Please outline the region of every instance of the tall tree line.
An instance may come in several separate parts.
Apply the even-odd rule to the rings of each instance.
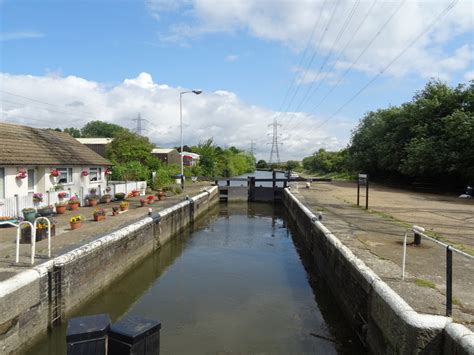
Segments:
[[[339,152],[330,152],[320,151],[304,159],[303,163],[306,169],[330,172],[364,171],[379,179],[388,180],[430,182],[446,185],[462,185],[474,182],[474,80],[467,85],[460,84],[455,87],[450,87],[445,83],[438,81],[431,81],[420,91],[416,93],[410,102],[367,113],[353,131],[351,141],[347,148]]]

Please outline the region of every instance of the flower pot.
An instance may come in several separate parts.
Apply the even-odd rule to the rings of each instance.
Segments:
[[[80,228],[81,227],[81,223],[83,222],[80,221],[78,222],[70,222],[70,226],[72,230],[75,230]]]
[[[144,208],[145,202],[140,202],[142,208],[143,206]]]
[[[113,211],[112,214],[114,216],[118,216],[119,214],[119,212],[117,211]]]
[[[36,211],[33,211],[29,212],[23,212],[23,216],[25,221],[28,221],[33,223],[36,217]]]
[[[78,203],[70,204],[69,203],[69,207],[71,211],[76,210],[77,210],[79,206],[79,201]]]
[[[162,200],[166,199],[166,195],[162,194],[160,194],[159,196],[158,194],[158,199],[161,200]]]
[[[123,211],[124,211],[128,210],[128,206],[120,206],[120,210]]]
[[[31,242],[31,228],[27,227],[29,228],[22,228],[21,230],[21,234],[20,243],[23,244],[30,244]],[[36,242],[38,242],[44,239],[47,239],[48,231],[47,229],[41,229],[37,228],[36,231]],[[51,225],[51,237],[55,236],[55,224]]]
[[[43,217],[50,216],[53,214],[53,208],[40,208],[42,209],[38,209],[38,214]]]
[[[111,198],[105,198],[107,199],[103,199],[102,202],[105,203],[110,203],[111,202]]]
[[[66,211],[66,205],[59,205],[57,206],[56,207],[56,213],[59,214],[64,214]]]
[[[88,201],[88,205],[91,206],[96,206],[97,204],[97,199],[91,199],[89,200]]]
[[[97,215],[95,216],[94,217],[94,221],[101,221],[106,219],[106,216],[102,215]]]

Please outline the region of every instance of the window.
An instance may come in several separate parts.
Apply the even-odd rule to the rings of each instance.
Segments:
[[[0,168],[0,198],[4,198],[5,196],[5,172],[4,168]]]
[[[73,175],[73,169],[71,168],[57,168],[60,174],[58,179],[58,183],[63,184],[72,183],[73,181],[72,177]]]
[[[102,169],[97,167],[92,167],[90,168],[89,169],[89,181],[93,182],[94,181],[100,181],[102,176]]]
[[[28,169],[27,171],[28,187],[28,191],[34,191],[35,187],[35,170],[33,169]]]

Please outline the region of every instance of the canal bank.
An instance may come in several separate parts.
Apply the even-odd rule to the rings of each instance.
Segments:
[[[391,288],[319,221],[317,216],[299,201],[288,189],[284,191],[284,203],[295,224],[302,234],[305,247],[313,257],[313,261],[320,275],[325,279],[346,317],[361,339],[373,353],[397,353],[474,354],[474,337],[472,332],[462,325],[453,323],[451,318],[436,315],[422,314],[415,311]]]
[[[135,264],[168,242],[170,238],[209,210],[218,200],[216,187],[210,187],[203,192],[164,210],[117,230],[87,244],[14,276],[0,283],[0,349],[3,354],[16,353],[37,338],[45,334],[50,326],[64,317],[126,272]]]

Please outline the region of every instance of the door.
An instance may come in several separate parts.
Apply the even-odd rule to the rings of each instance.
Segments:
[[[28,194],[31,198],[36,188],[36,170],[34,169],[29,169],[27,170],[28,188]]]

